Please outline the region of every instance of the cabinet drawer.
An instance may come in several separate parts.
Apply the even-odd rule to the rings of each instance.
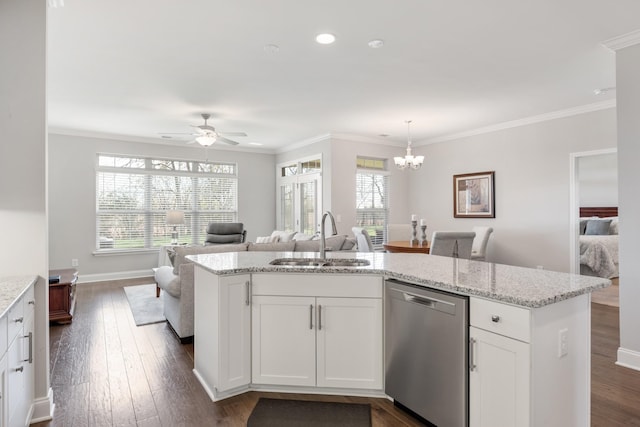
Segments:
[[[22,298],[23,303],[24,307],[24,311],[25,323],[33,317],[35,310],[34,286],[30,286],[25,292],[24,296]]]
[[[523,308],[497,302],[476,298],[470,298],[470,325],[495,333],[526,342],[530,342],[530,310]]]
[[[17,300],[8,312],[7,318],[8,324],[8,341],[11,342],[22,328],[25,321],[24,310],[24,298],[22,297]]]

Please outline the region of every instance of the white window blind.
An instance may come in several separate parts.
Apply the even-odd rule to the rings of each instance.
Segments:
[[[166,212],[170,210],[184,211],[186,224],[178,226],[180,242],[203,243],[208,222],[237,222],[237,180],[236,165],[230,164],[125,157],[99,154],[96,178],[96,249],[140,249],[157,247],[170,242],[172,227],[165,223]]]
[[[381,249],[385,239],[386,227],[388,220],[388,208],[389,204],[388,189],[388,174],[384,171],[380,170],[370,170],[362,168],[358,168],[356,176],[356,221],[357,225],[367,230],[375,249]]]

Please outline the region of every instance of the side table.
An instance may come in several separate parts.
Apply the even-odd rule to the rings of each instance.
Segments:
[[[49,283],[49,322],[71,323],[75,307],[76,285],[78,278],[78,273],[76,269],[49,270],[49,276],[60,275],[60,280],[56,283]]]

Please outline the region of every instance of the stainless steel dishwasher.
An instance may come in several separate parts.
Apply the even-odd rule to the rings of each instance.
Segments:
[[[387,280],[385,290],[385,393],[394,399],[395,404],[410,410],[431,424],[440,427],[453,427],[468,426],[468,298],[450,293],[428,289],[394,280]]]

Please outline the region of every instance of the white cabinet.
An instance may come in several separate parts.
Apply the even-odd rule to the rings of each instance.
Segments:
[[[542,307],[529,309],[474,297],[470,298],[470,344],[469,401],[471,427],[582,426],[589,425],[590,397],[589,393],[590,363],[589,316],[590,310],[589,295],[583,295]],[[568,343],[566,353],[560,351],[560,337],[563,333]]]
[[[6,391],[3,395],[3,421],[9,421],[4,425],[22,427],[29,423],[31,415],[31,408],[34,397],[34,373],[33,356],[34,308],[35,300],[32,285],[19,300],[15,302],[7,315],[9,348],[5,357],[6,367],[3,380]]]
[[[332,387],[378,390],[382,388],[382,280],[378,277],[362,277],[331,275],[303,276],[291,275],[253,275],[252,341],[253,345],[252,362],[252,380],[253,384]]]
[[[195,364],[194,371],[213,400],[232,395],[247,389],[251,379],[251,344],[250,275],[217,276],[199,267],[195,269],[195,287],[194,291],[195,307],[195,328],[194,332]]]
[[[472,365],[469,373],[470,395],[470,425],[474,427],[492,427],[507,426],[512,427],[527,426],[529,417],[529,344],[497,334],[488,332],[478,328],[470,327],[471,350],[470,356]]]

